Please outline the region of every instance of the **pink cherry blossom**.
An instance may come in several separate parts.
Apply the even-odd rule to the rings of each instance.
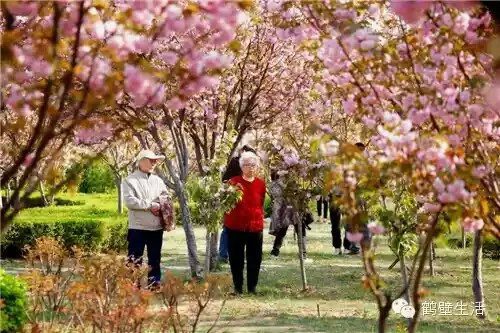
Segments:
[[[357,232],[352,233],[350,232],[346,232],[346,238],[351,242],[360,242],[363,238],[363,233]]]
[[[462,224],[466,232],[475,232],[481,230],[484,226],[484,221],[481,219],[476,219],[468,217],[467,217],[463,220]]]
[[[351,114],[355,111],[356,105],[355,100],[354,102],[354,97],[353,95],[349,95],[347,99],[342,102],[342,105],[345,113],[347,114]]]
[[[36,14],[38,10],[38,4],[34,1],[6,1],[6,6],[10,13],[15,16],[32,16]]]
[[[422,210],[427,213],[436,213],[440,211],[442,207],[440,204],[424,203],[423,207],[422,205]]]
[[[485,165],[481,165],[476,167],[472,170],[472,175],[477,178],[481,178],[485,177],[488,173],[488,170],[486,166]]]
[[[174,97],[167,102],[167,107],[172,110],[176,111],[181,109],[181,108],[185,107],[185,102],[183,102],[178,96]]]
[[[392,0],[390,3],[391,7],[395,14],[399,16],[409,24],[416,23],[423,16],[425,11],[430,7],[432,3],[430,2],[414,0],[415,1],[409,0]]]
[[[339,143],[335,140],[331,140],[330,142],[324,143],[320,145],[320,150],[324,156],[332,156],[338,153],[339,145]]]
[[[375,222],[369,222],[367,226],[370,232],[375,235],[380,235],[384,233],[385,232],[385,228],[379,224],[378,224]]]
[[[26,167],[30,166],[33,162],[35,156],[34,153],[29,153],[25,158],[22,164],[25,168]]]

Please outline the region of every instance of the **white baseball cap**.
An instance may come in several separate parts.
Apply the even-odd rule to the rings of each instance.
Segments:
[[[156,155],[153,151],[144,149],[145,150],[141,150],[137,156],[136,161],[139,161],[145,158],[156,160],[161,160],[165,159],[165,156],[163,155]]]

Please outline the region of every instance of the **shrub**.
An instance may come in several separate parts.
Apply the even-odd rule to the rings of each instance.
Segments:
[[[8,274],[0,269],[0,295],[1,299],[0,310],[0,329],[1,333],[14,333],[21,332],[23,326],[27,319],[26,313],[27,307],[26,287],[24,283],[14,276]]]
[[[34,244],[36,239],[44,236],[48,236],[60,239],[66,248],[71,249],[74,245],[86,250],[97,250],[100,246],[103,240],[106,231],[102,222],[93,220],[79,220],[75,221],[53,222],[18,222],[11,225],[8,231],[2,235],[2,239],[1,248],[3,257],[21,257],[25,246]]]
[[[264,214],[265,218],[271,217],[272,213],[272,204],[270,196],[266,195],[265,197],[264,206]]]
[[[483,245],[483,252],[485,257],[497,260],[500,259],[500,240],[497,239],[491,236],[488,236],[484,238]]]
[[[81,182],[79,186],[79,192],[84,193],[105,193],[110,191],[114,189],[115,187],[114,177],[111,170],[104,162],[100,161],[96,161],[88,168],[84,171]]]
[[[105,236],[102,243],[101,250],[107,252],[121,252],[127,249],[127,243],[128,223],[125,219],[125,221],[119,221],[112,223],[106,224],[106,229]]]

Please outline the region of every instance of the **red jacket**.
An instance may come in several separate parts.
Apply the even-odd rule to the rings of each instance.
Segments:
[[[236,205],[230,212],[225,214],[224,225],[231,230],[250,232],[263,232],[264,223],[263,225],[264,213],[263,208],[266,191],[266,184],[262,179],[255,177],[254,181],[250,182],[246,181],[242,176],[235,176],[229,180],[229,183],[239,186],[241,185],[243,192],[242,200],[236,204]]]

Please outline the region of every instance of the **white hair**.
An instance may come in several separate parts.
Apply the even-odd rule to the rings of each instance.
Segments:
[[[247,161],[254,160],[257,165],[258,165],[260,160],[258,156],[254,153],[249,151],[245,151],[240,155],[239,162],[240,167],[242,167]]]

